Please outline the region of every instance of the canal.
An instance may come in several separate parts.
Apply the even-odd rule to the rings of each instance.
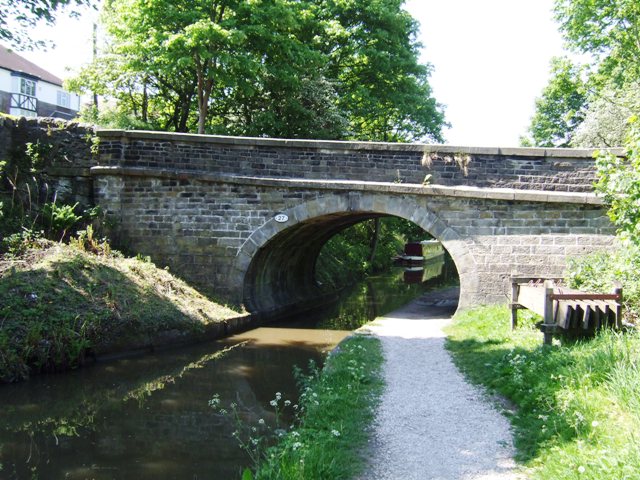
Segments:
[[[236,427],[228,415],[221,415],[209,407],[209,400],[217,393],[223,405],[236,403],[245,423],[257,425],[259,418],[273,423],[274,413],[270,403],[276,392],[295,403],[297,396],[293,365],[304,367],[312,360],[321,364],[326,353],[353,330],[376,317],[393,310],[426,292],[454,284],[458,280],[455,268],[448,257],[441,256],[426,262],[423,271],[398,269],[386,274],[370,277],[344,293],[339,301],[319,311],[234,336],[224,340],[132,358],[102,363],[68,373],[39,376],[21,384],[0,386],[0,480],[105,479],[238,479],[242,468],[251,462],[231,436]]]

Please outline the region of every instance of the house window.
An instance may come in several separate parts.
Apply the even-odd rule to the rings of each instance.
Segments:
[[[62,107],[69,108],[70,108],[70,94],[67,92],[58,90],[57,93],[57,105]]]
[[[21,78],[20,81],[20,93],[26,95],[33,97],[37,96],[36,95],[36,82],[32,80]]]

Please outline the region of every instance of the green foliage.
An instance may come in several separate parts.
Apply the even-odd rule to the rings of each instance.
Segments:
[[[629,120],[629,131],[625,145],[626,157],[620,157],[608,152],[597,155],[596,162],[598,173],[598,180],[595,186],[597,192],[603,195],[604,199],[610,206],[608,212],[609,216],[621,235],[635,244],[640,246],[640,120],[635,116]]]
[[[0,251],[12,257],[17,257],[24,254],[28,250],[39,246],[43,237],[43,232],[35,231],[29,228],[22,227],[18,232],[9,235],[3,238],[0,242]]]
[[[581,124],[576,128],[572,141],[572,146],[589,148],[612,147],[620,147],[625,143],[628,133],[629,120],[635,112],[640,112],[640,83],[632,82],[623,87],[611,85],[603,87],[589,103],[584,112],[584,118]]]
[[[420,139],[442,140],[443,110],[433,99],[428,82],[431,66],[418,63],[417,24],[396,0],[352,0],[347,2],[274,0],[207,2],[203,0],[190,0],[185,2],[129,0],[106,2],[103,21],[110,39],[108,51],[68,82],[67,87],[78,92],[89,91],[115,99],[115,107],[100,112],[86,111],[83,118],[107,125],[150,129],[299,138],[350,138],[394,141]]]
[[[511,331],[507,307],[481,307],[457,314],[448,332],[447,348],[452,352],[456,363],[470,379],[505,397],[513,404],[507,408],[514,428],[518,458],[531,468],[529,477],[533,479],[612,479],[635,478],[640,468],[640,444],[637,439],[640,432],[640,418],[638,407],[640,399],[638,359],[640,352],[640,336],[637,332],[627,333],[600,332],[593,340],[550,347],[542,345],[541,336],[528,321],[515,331]]]
[[[363,470],[365,458],[361,453],[368,441],[370,425],[374,418],[375,411],[383,386],[380,370],[382,362],[382,353],[379,339],[355,336],[340,344],[336,352],[329,357],[323,370],[312,368],[311,374],[299,375],[302,391],[298,408],[300,415],[293,427],[286,432],[275,446],[267,450],[253,477],[246,473],[246,478],[283,480],[292,479],[310,479],[325,480],[343,478],[353,478]]]
[[[345,229],[330,239],[325,245],[321,251],[316,264],[316,280],[322,284],[332,288],[340,288],[368,274],[387,270],[392,265],[394,257],[403,252],[405,242],[425,240],[431,236],[414,223],[397,217],[385,217],[380,219],[379,229],[376,236],[375,219],[364,221]]]
[[[69,244],[81,251],[82,251],[98,255],[103,255],[107,256],[111,254],[111,246],[106,238],[99,239],[95,237],[94,227],[90,223],[85,230],[77,231],[77,236],[70,239]]]
[[[14,152],[7,161],[0,162],[0,206],[0,216],[3,220],[0,224],[0,252],[14,256],[24,253],[27,249],[37,246],[37,239],[44,238],[60,241],[67,240],[76,229],[92,224],[92,228],[96,228],[104,223],[104,218],[99,209],[92,208],[82,212],[78,203],[71,205],[61,204],[57,201],[56,192],[51,191],[45,171],[46,166],[56,162],[60,158],[61,152],[51,144],[38,141],[25,144],[24,149]]]
[[[587,60],[582,67],[574,66],[575,72],[567,71],[568,77],[554,68],[551,80],[536,104],[536,111],[529,129],[536,146],[567,146],[571,143],[578,146],[616,146],[623,137],[624,121],[630,114],[627,109],[637,112],[638,82],[640,78],[640,50],[638,46],[638,32],[640,28],[640,4],[635,0],[555,0],[556,17],[569,47]],[[589,121],[579,133],[578,128],[585,119]]]
[[[635,0],[556,0],[555,7],[556,18],[560,24],[566,40],[573,49],[581,53],[588,54],[593,57],[593,68],[596,73],[596,81],[608,83],[611,79],[619,85],[630,79],[637,81],[640,77],[640,50],[638,46],[638,31],[640,31],[640,3]]]
[[[338,2],[317,2],[320,16],[327,23],[328,29],[319,36],[325,43],[321,50],[328,56],[328,76],[337,82],[340,110],[348,112],[349,124],[349,137],[360,140],[411,141],[425,139],[442,141],[442,129],[445,124],[441,106],[434,99],[428,81],[432,65],[418,63],[418,53],[421,46],[417,41],[418,23],[402,8],[403,0],[387,0],[363,1],[353,0]]]
[[[82,219],[82,215],[75,214],[78,205],[77,201],[73,206],[69,205],[63,205],[59,206],[54,202],[46,202],[42,208],[42,215],[44,223],[47,228],[49,238],[53,236],[58,237],[61,241],[65,238],[67,231],[75,225]]]
[[[573,134],[576,128],[583,120],[583,113],[581,109],[585,106],[587,98],[585,84],[581,77],[581,69],[565,58],[554,58],[552,61],[551,78],[548,84],[544,89],[541,96],[536,101],[536,110],[530,124],[529,131],[533,145],[540,147],[567,147],[571,142]]]

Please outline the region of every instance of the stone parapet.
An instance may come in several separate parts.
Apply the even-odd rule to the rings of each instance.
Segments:
[[[99,165],[141,168],[164,169],[221,174],[228,173],[243,176],[278,177],[323,180],[353,180],[418,184],[427,183],[450,186],[493,187],[564,192],[590,192],[595,178],[594,150],[567,149],[495,148],[455,147],[451,146],[370,142],[267,139],[134,131],[102,130],[97,133],[101,140]]]

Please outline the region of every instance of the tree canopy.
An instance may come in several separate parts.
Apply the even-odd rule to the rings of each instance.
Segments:
[[[93,91],[111,99],[111,107],[94,118],[125,126],[181,131],[301,138],[346,138],[395,141],[420,139],[442,140],[442,129],[445,124],[442,108],[434,99],[428,82],[431,66],[418,62],[417,23],[402,7],[402,0],[219,0],[215,1],[195,0],[112,0],[105,5],[103,21],[110,42],[104,53],[69,82],[69,87],[77,91]]]
[[[552,62],[552,75],[550,81],[543,91],[541,96],[536,101],[536,110],[531,122],[529,131],[535,145],[542,147],[569,147],[576,127],[582,122],[584,113],[582,111],[586,101],[586,86],[581,77],[581,70],[566,58],[554,58]]]
[[[536,111],[532,119],[529,132],[532,143],[538,146],[610,146],[624,138],[627,126],[626,119],[638,106],[638,90],[640,86],[640,3],[636,0],[555,0],[555,15],[568,46],[574,52],[588,59],[583,65],[558,70],[555,62],[552,67],[552,74],[549,83],[536,103]],[[626,115],[623,119],[616,120],[617,115]]]

